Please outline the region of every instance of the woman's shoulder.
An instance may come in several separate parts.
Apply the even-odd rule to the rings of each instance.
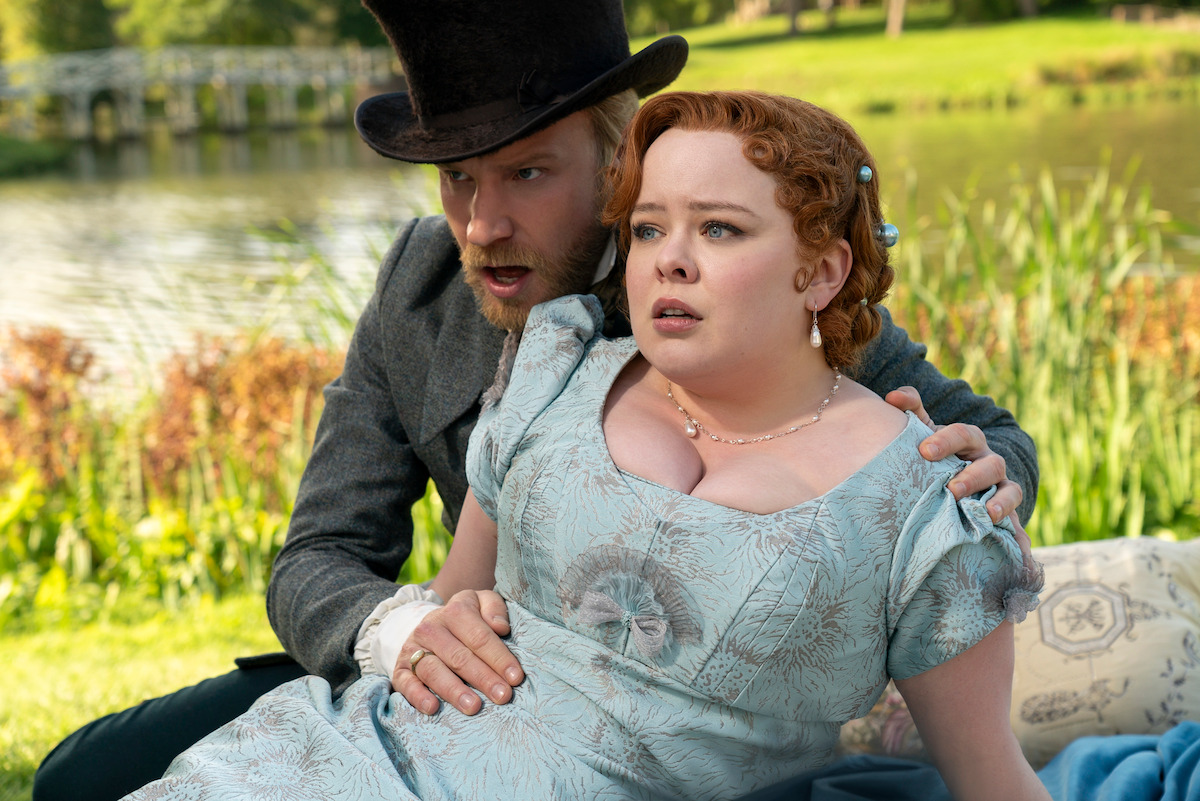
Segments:
[[[865,479],[888,481],[897,473],[911,473],[914,461],[923,461],[916,447],[930,431],[916,417],[888,404],[872,391],[843,377],[836,399],[823,416],[821,426],[827,426],[813,445],[823,452],[822,467],[832,479],[837,474],[847,478],[859,476]]]
[[[881,450],[905,430],[910,420],[909,415],[883,400],[878,394],[853,380],[843,377],[836,398],[837,406],[829,409],[826,416],[830,417],[851,445],[859,450],[874,452]]]

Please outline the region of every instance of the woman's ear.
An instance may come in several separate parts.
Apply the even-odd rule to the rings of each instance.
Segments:
[[[807,289],[810,303],[814,303],[817,310],[824,309],[841,290],[849,276],[853,263],[852,249],[846,239],[840,239],[812,264],[812,274]]]

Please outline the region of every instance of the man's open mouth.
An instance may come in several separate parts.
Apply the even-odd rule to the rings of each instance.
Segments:
[[[505,286],[514,284],[530,272],[529,268],[520,266],[494,266],[485,268],[495,282]]]

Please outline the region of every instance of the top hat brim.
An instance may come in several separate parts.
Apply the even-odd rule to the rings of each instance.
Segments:
[[[664,88],[676,78],[686,62],[688,45],[682,37],[672,35],[659,40],[623,61],[561,100],[500,118],[446,128],[425,128],[414,114],[408,92],[394,92],[371,97],[361,103],[355,112],[355,125],[361,137],[377,152],[387,157],[414,163],[439,163],[463,160],[491,152],[545,128],[575,112],[628,89],[634,89],[641,98]]]

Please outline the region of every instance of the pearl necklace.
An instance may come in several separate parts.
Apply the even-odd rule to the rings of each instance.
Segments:
[[[839,388],[842,376],[839,370],[834,369],[834,382],[829,394],[821,403],[811,419],[798,425],[792,426],[778,433],[765,435],[749,439],[729,439],[718,436],[707,429],[704,424],[693,417],[674,397],[670,380],[667,381],[667,389],[666,394],[685,419],[684,432],[690,438],[695,438],[703,431],[712,441],[733,445],[753,444],[783,437],[796,432],[819,421],[823,412],[837,392]]]

